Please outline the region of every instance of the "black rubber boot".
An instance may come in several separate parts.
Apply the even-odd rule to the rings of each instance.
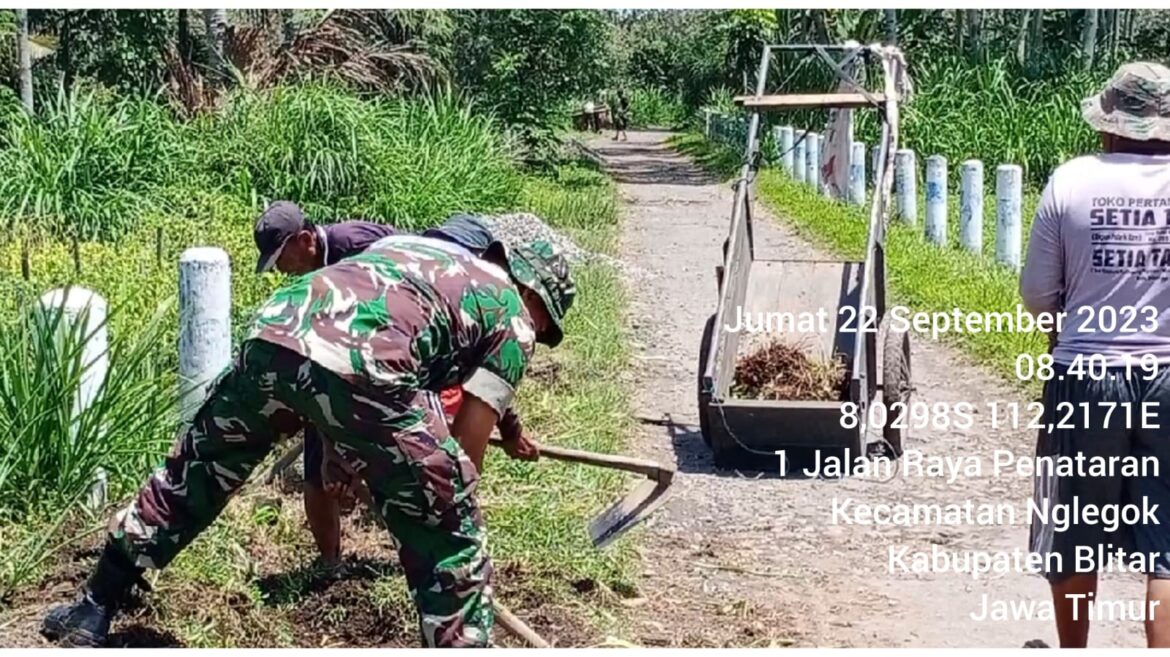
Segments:
[[[143,569],[134,566],[124,554],[112,545],[107,544],[91,576],[83,588],[81,596],[72,604],[58,606],[50,610],[42,622],[41,632],[47,638],[63,647],[103,647],[108,636],[111,623],[120,606],[124,604],[131,590],[136,584],[145,590],[150,590],[141,576]]]

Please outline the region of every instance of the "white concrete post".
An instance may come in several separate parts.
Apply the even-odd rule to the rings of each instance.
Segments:
[[[704,110],[704,134],[705,138],[710,139],[711,137],[711,117],[712,113],[711,110]]]
[[[783,171],[790,176],[792,176],[794,163],[793,150],[793,142],[794,132],[792,126],[781,126],[777,128],[778,141],[780,152],[780,160]]]
[[[180,383],[182,394],[181,412],[183,420],[190,420],[204,399],[208,386],[229,363],[231,358],[231,294],[229,257],[224,250],[213,247],[195,247],[181,253],[179,265],[179,301],[180,323],[179,352]]]
[[[42,330],[56,326],[55,340],[61,349],[76,349],[79,345],[66,341],[70,337],[82,340],[78,365],[80,369],[79,384],[73,403],[70,437],[74,441],[78,440],[80,415],[98,399],[105,385],[109,369],[109,338],[107,322],[108,305],[101,295],[84,287],[51,289],[39,298],[37,310]],[[88,507],[97,510],[106,504],[107,474],[100,466],[95,472],[87,500]]]
[[[811,131],[806,138],[807,143],[806,152],[806,165],[805,182],[815,191],[820,190],[820,134]]]
[[[1020,266],[1020,261],[1022,238],[1022,168],[1017,165],[1004,164],[997,167],[996,196],[997,214],[996,257],[998,262],[1018,270]]]
[[[854,141],[851,147],[850,173],[849,178],[850,183],[849,198],[851,204],[862,206],[866,203],[866,146],[864,142]]]
[[[983,163],[978,160],[968,160],[962,164],[961,173],[960,202],[960,245],[966,250],[978,254],[982,252],[983,244],[984,188],[984,174]]]
[[[802,135],[796,135],[793,150],[793,179],[797,182],[804,182],[806,171],[807,138],[803,138]]]
[[[947,160],[941,155],[928,156],[925,165],[926,204],[925,225],[925,236],[927,241],[937,246],[945,246],[947,239],[948,196],[947,185]]]
[[[895,163],[895,192],[898,215],[903,221],[911,225],[917,225],[917,192],[916,169],[916,157],[914,151],[907,149],[900,149],[896,152]]]

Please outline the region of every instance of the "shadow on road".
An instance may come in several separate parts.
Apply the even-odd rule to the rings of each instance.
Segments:
[[[702,474],[728,478],[751,479],[790,479],[801,480],[810,479],[802,472],[807,468],[812,468],[815,459],[812,450],[787,450],[787,472],[784,476],[779,472],[778,457],[745,455],[739,468],[716,468],[712,451],[704,442],[698,424],[678,423],[668,414],[661,418],[639,417],[640,422],[661,427],[665,430],[675,454],[675,466],[678,472],[689,474]]]
[[[595,154],[604,160],[607,172],[617,183],[637,185],[671,185],[698,186],[718,184],[718,180],[701,168],[676,154],[668,148],[659,144],[633,145],[627,142],[608,142],[602,143],[594,142],[591,147]]]

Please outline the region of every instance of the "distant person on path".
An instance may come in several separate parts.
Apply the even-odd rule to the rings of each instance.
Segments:
[[[302,275],[336,263],[348,257],[362,252],[378,240],[399,233],[393,226],[365,221],[351,221],[321,225],[309,221],[297,205],[286,201],[278,201],[270,206],[256,221],[254,239],[260,253],[257,273],[275,269],[285,274]],[[341,498],[352,499],[348,476],[330,453],[314,426],[307,424],[304,431],[304,502],[307,521],[324,563],[331,566],[340,560],[341,550],[340,520],[342,509]],[[507,267],[503,246],[482,222],[470,215],[457,214],[438,226],[426,230],[420,235],[455,243],[498,266]],[[520,441],[524,453],[536,453],[531,443],[523,434],[521,422],[514,408],[510,407],[501,415],[498,426],[502,439]],[[461,387],[455,386],[441,391],[441,402],[448,415],[454,417],[461,401]]]
[[[617,94],[617,101],[613,109],[613,119],[615,131],[614,140],[620,139],[624,141],[628,140],[627,130],[629,117],[629,101],[625,89],[620,89]]]
[[[597,132],[598,124],[595,107],[592,100],[587,100],[584,104],[584,111],[586,118],[586,123],[587,129],[591,132]]]
[[[1143,619],[1149,647],[1170,647],[1170,257],[1165,230],[1170,202],[1170,68],[1142,61],[1121,66],[1099,96],[1084,100],[1081,115],[1100,136],[1104,152],[1067,161],[1051,175],[1037,208],[1020,285],[1022,300],[1031,313],[1068,313],[1066,323],[1053,342],[1054,371],[1044,387],[1045,425],[1038,438],[1037,455],[1066,461],[1079,457],[1099,463],[1109,458],[1140,467],[1151,459],[1157,466],[1129,476],[1114,472],[1101,476],[1039,472],[1035,480],[1036,507],[1073,509],[1073,503],[1119,509],[1120,505],[1155,506],[1154,522],[1146,518],[1111,531],[1103,523],[1077,518],[1065,529],[1034,515],[1031,527],[1031,550],[1042,555],[1043,570],[1051,587],[1054,614],[1061,647],[1086,647],[1090,623],[1089,601],[1098,606],[1120,601],[1114,596],[1097,594],[1098,572],[1116,564],[1078,562],[1078,554],[1125,547],[1133,555],[1145,555],[1134,569],[1147,573],[1147,603]],[[1152,421],[1142,418],[1143,403],[1157,404]],[[1118,404],[1110,417],[1107,403]],[[1109,369],[1094,372],[1094,362]]]

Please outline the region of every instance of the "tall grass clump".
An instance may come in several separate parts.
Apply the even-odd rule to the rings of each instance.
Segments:
[[[76,407],[84,381],[95,377],[94,361],[83,357],[83,347],[93,335],[83,312],[79,321],[69,322],[61,311],[19,312],[0,332],[0,522],[16,522],[29,512],[71,508],[88,490],[99,467],[106,471],[114,495],[124,491],[128,484],[135,484],[164,450],[174,421],[175,377],[156,366],[155,353],[170,347],[162,329],[169,304],[161,304],[152,317],[144,317],[138,330],[124,336],[110,335],[108,373],[100,392],[78,413]]]
[[[370,213],[415,229],[458,211],[494,212],[512,209],[517,201],[522,182],[518,170],[518,146],[488,117],[474,114],[470,106],[450,94],[404,101],[384,101],[376,105],[376,133],[371,147],[376,157],[375,193]]]
[[[363,100],[334,87],[314,85],[277,88],[263,94],[241,93],[233,97],[222,116],[205,119],[197,129],[212,179],[220,182],[229,193],[257,205],[279,198],[300,203],[313,217],[326,218],[376,217],[409,225],[422,224],[458,210],[507,208],[520,190],[512,146],[490,120],[474,114],[454,97]]]
[[[635,88],[630,94],[630,122],[637,127],[651,127],[674,128],[681,126],[685,123],[688,117],[688,112],[680,93],[672,95],[662,89],[652,88]]]
[[[197,129],[201,157],[209,168],[212,178],[227,190],[249,200],[255,195],[263,200],[286,199],[329,215],[351,207],[361,198],[371,195],[375,164],[371,149],[374,113],[368,103],[342,91],[324,86],[278,87],[266,93],[241,92],[233,95],[222,114],[209,116],[200,121]]]
[[[149,99],[114,99],[91,92],[53,98],[34,117],[21,112],[10,113],[0,124],[0,224],[5,230],[26,227],[89,239],[113,238],[134,226],[142,215],[157,206],[157,190],[180,175],[189,176],[190,164],[182,127],[175,123],[165,108]]]
[[[906,105],[902,117],[900,142],[906,147],[914,149],[922,157],[939,153],[955,164],[968,159],[981,159],[989,166],[1005,163],[1021,164],[1029,182],[1040,186],[1056,166],[1066,160],[1098,149],[1097,137],[1080,117],[1080,100],[1098,92],[1103,82],[1100,73],[1068,72],[1051,79],[1033,80],[1026,78],[1012,59],[998,59],[975,65],[957,57],[940,57],[919,62],[913,70],[914,95]],[[872,112],[860,112],[859,138],[874,144],[877,138],[876,115]]]

